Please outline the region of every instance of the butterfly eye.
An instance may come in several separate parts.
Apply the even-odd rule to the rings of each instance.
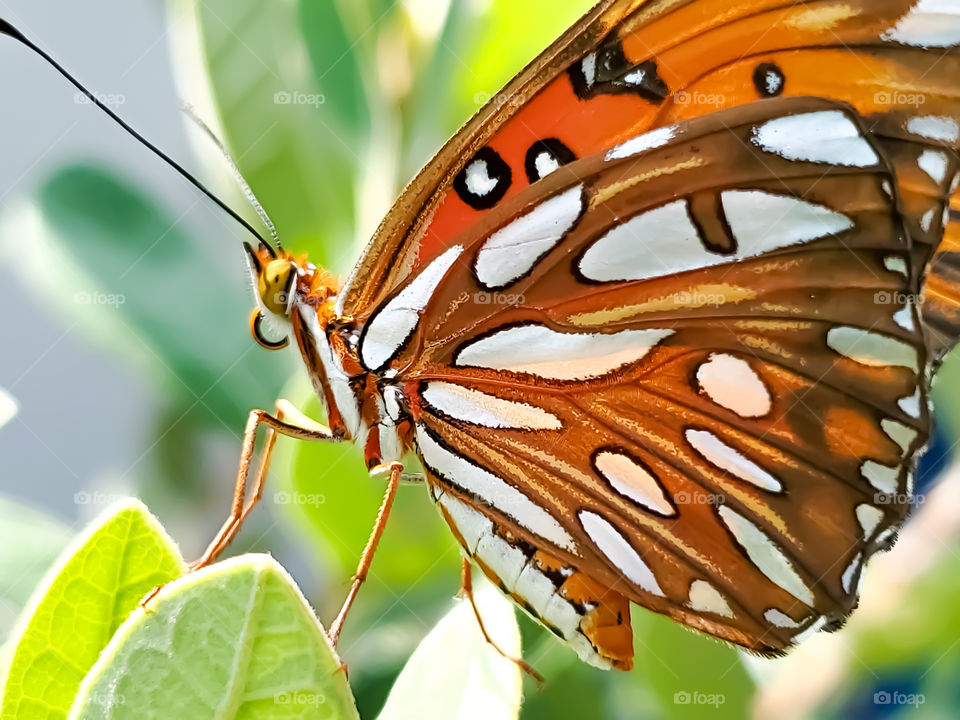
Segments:
[[[576,160],[576,155],[562,142],[555,138],[550,138],[534,143],[527,152],[525,162],[525,167],[528,179],[531,184],[545,177],[560,167]]]
[[[296,276],[295,270],[296,266],[288,260],[279,259],[269,262],[258,277],[258,291],[264,307],[271,312],[283,316],[288,314],[292,298],[292,286]]]
[[[485,147],[478,152],[455,178],[453,186],[461,200],[475,210],[484,210],[492,208],[504,197],[512,182],[512,173],[509,166],[496,151],[489,147]]]

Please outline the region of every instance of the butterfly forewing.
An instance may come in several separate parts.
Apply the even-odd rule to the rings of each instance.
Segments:
[[[558,169],[531,191],[517,195],[453,241],[455,259],[438,282],[416,330],[392,360],[412,396],[420,451],[436,497],[455,500],[488,520],[488,533],[516,547],[540,548],[600,586],[699,629],[762,652],[778,652],[818,618],[839,623],[854,606],[863,563],[906,516],[910,459],[928,432],[924,372],[927,363],[914,304],[917,279],[911,270],[910,239],[897,208],[891,171],[850,110],[821,100],[783,99],[753,104],[644,136]],[[472,544],[463,517],[446,515],[469,552],[512,594],[532,555]],[[846,124],[845,154],[825,158],[817,143],[780,145],[771,129],[803,120]]]

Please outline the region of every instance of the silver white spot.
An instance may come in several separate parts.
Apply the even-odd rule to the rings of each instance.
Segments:
[[[949,47],[960,44],[960,9],[954,0],[918,0],[908,13],[891,29],[886,31],[881,35],[881,39],[912,46],[928,48],[935,47]]]
[[[832,235],[838,235],[854,227],[854,223],[850,218],[827,207],[789,196],[773,194],[757,190],[732,190],[721,193],[724,212],[738,244],[738,255],[749,256],[756,255],[792,245],[802,244]]]
[[[666,145],[676,136],[677,129],[675,125],[654,130],[631,139],[615,147],[607,153],[606,160],[610,161],[628,158]]]
[[[764,618],[772,625],[779,628],[796,629],[802,626],[780,610],[772,608],[765,611]]]
[[[862,529],[865,541],[871,537],[883,519],[884,514],[882,510],[872,505],[864,503],[857,506],[855,512],[859,523]]]
[[[884,265],[889,271],[898,273],[906,276],[908,272],[906,261],[902,257],[894,256],[886,256],[884,259]]]
[[[559,522],[548,512],[514,487],[486,470],[459,456],[454,454],[438,443],[422,425],[417,425],[418,445],[426,465],[435,473],[454,485],[477,497],[500,512],[512,518],[529,531],[564,549],[576,554],[575,542]]]
[[[518,578],[514,592],[519,596],[525,599],[539,617],[543,617],[550,599],[556,593],[556,588],[551,580],[536,568],[532,562],[528,562]]]
[[[898,405],[903,412],[912,418],[919,419],[921,412],[920,401],[921,403],[921,395],[919,387],[913,395],[902,398],[898,401]]]
[[[545,201],[499,230],[486,240],[478,253],[475,263],[475,269],[479,280],[488,288],[499,288],[507,285],[528,273],[542,256],[553,248],[576,223],[583,209],[583,185],[578,185]]]
[[[493,532],[493,526],[491,521],[481,513],[448,494],[443,494],[438,501],[441,506],[445,508],[449,516],[465,543],[465,550],[472,556],[475,552],[480,538]]]
[[[886,434],[895,442],[899,445],[904,453],[908,452],[912,446],[918,435],[917,431],[895,420],[888,418],[881,421],[881,427]]]
[[[491,533],[481,537],[473,556],[483,561],[495,574],[509,591],[513,591],[527,560],[524,553],[495,534]]]
[[[664,593],[650,568],[616,528],[608,521],[595,513],[583,510],[578,514],[584,529],[604,556],[633,584],[651,594],[663,597]]]
[[[734,614],[725,597],[712,585],[708,582],[703,580],[694,580],[690,588],[688,606],[695,611],[711,613],[723,617],[733,618]]]
[[[460,350],[456,358],[456,365],[462,367],[479,367],[521,373],[527,373],[548,379],[565,380],[580,380],[599,377],[642,359],[660,342],[673,334],[673,330],[659,329],[627,330],[611,334],[597,333],[561,333],[541,325],[523,325],[504,329],[469,343]]]
[[[949,159],[943,151],[926,150],[920,156],[918,160],[918,165],[925,173],[931,177],[938,186],[945,184],[947,177],[949,163]]]
[[[876,489],[882,493],[889,494],[893,494],[897,489],[900,470],[898,467],[890,467],[882,465],[874,461],[870,460],[863,463],[860,468],[862,476]]]
[[[684,432],[687,442],[710,463],[738,478],[765,490],[773,492],[781,492],[783,488],[780,482],[772,475],[756,464],[751,461],[741,453],[726,443],[710,431],[689,429]]]
[[[908,131],[913,134],[928,139],[945,142],[956,142],[960,137],[960,125],[954,118],[947,116],[917,116],[911,118],[907,124]]]
[[[814,595],[797,573],[790,561],[765,533],[751,522],[724,504],[717,509],[720,517],[737,540],[743,547],[750,559],[767,578],[802,602],[812,607],[814,603]]]
[[[367,325],[361,344],[360,357],[367,368],[374,371],[383,367],[403,345],[419,323],[420,315],[432,298],[434,293],[448,271],[463,252],[463,246],[455,245],[434,260],[398,294],[377,311]]]
[[[618,493],[661,515],[672,516],[677,513],[668,500],[657,479],[644,467],[625,454],[609,451],[604,451],[596,455],[595,462],[598,471]]]
[[[764,383],[746,360],[727,354],[714,354],[697,369],[697,379],[701,389],[712,401],[742,417],[748,418],[763,417],[771,411],[772,399]]]
[[[563,428],[560,419],[547,411],[529,404],[507,400],[472,389],[451,383],[439,381],[428,382],[422,395],[423,399],[432,407],[451,418],[490,428],[537,430],[557,430]]]
[[[841,579],[843,589],[846,593],[850,593],[853,588],[853,581],[862,563],[862,554],[858,554],[844,572]]]
[[[488,163],[485,160],[479,159],[470,163],[466,169],[466,185],[469,192],[478,197],[483,197],[494,191],[499,183],[498,179],[490,176]]]
[[[831,329],[827,335],[827,345],[836,352],[862,365],[873,367],[902,366],[918,372],[918,354],[916,348],[897,339],[864,329],[844,326]]]
[[[844,113],[838,110],[827,110],[788,116],[768,121],[754,130],[752,142],[766,152],[778,155],[786,159],[846,166],[863,167],[877,165],[881,160],[867,140],[863,137],[859,127]]]

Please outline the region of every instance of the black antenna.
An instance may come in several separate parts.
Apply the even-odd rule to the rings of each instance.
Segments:
[[[253,226],[206,187],[189,172],[133,128],[77,80],[61,65],[48,54],[25,36],[7,21],[0,18],[0,33],[5,34],[27,47],[48,63],[69,82],[85,95],[88,100],[106,114],[130,135],[177,172],[244,227],[262,243],[269,248],[269,244]]]

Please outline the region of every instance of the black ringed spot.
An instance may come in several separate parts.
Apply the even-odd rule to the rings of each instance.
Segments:
[[[762,63],[754,70],[753,79],[758,94],[763,97],[776,97],[783,93],[786,81],[783,71],[775,63]]]
[[[504,197],[512,182],[512,172],[510,167],[496,151],[489,147],[484,147],[468,162],[454,180],[453,186],[461,200],[475,210],[486,210],[492,208]]]
[[[531,146],[526,154],[525,163],[525,168],[528,179],[531,184],[543,178],[549,172],[541,174],[543,163],[555,163],[558,168],[577,159],[575,154],[562,142],[555,138],[548,138],[536,142]]]

